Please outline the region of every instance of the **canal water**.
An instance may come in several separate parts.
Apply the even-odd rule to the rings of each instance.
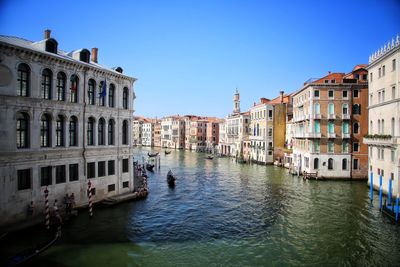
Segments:
[[[205,154],[185,151],[174,151],[168,156],[161,151],[161,169],[149,175],[148,182],[150,193],[145,200],[122,204],[109,209],[94,209],[94,219],[89,219],[86,211],[81,211],[78,217],[64,227],[62,239],[31,263],[35,266],[400,266],[400,227],[392,224],[378,212],[376,197],[374,207],[370,207],[368,186],[363,182],[321,181],[304,181],[300,178],[288,174],[287,170],[273,166],[245,165],[238,164],[228,158],[206,159]],[[177,175],[176,188],[169,188],[165,177],[170,168]],[[137,149],[134,154],[140,163],[149,150]]]

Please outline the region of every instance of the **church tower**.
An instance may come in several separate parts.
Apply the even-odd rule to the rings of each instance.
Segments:
[[[236,87],[236,93],[234,95],[234,105],[233,114],[239,114],[240,112],[240,95],[238,90]]]

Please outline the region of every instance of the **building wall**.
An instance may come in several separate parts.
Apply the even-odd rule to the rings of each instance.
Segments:
[[[274,105],[273,120],[273,149],[274,147],[273,159],[279,161],[277,162],[282,162],[284,157],[285,142],[286,130],[286,104],[281,103],[283,104],[276,104]]]

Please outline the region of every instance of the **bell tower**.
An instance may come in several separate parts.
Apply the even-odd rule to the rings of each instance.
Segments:
[[[233,114],[239,114],[240,112],[240,95],[238,90],[236,87],[236,94],[235,92],[233,100],[234,100],[234,105]]]

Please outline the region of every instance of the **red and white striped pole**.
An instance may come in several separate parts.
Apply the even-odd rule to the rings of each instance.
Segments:
[[[45,197],[45,225],[47,230],[49,230],[50,226],[50,214],[48,198],[48,194],[49,192],[47,186],[44,191]]]
[[[93,215],[92,207],[92,203],[91,196],[92,198],[91,183],[89,179],[88,184],[88,193],[89,205],[88,203],[89,207],[89,216],[92,217]]]

